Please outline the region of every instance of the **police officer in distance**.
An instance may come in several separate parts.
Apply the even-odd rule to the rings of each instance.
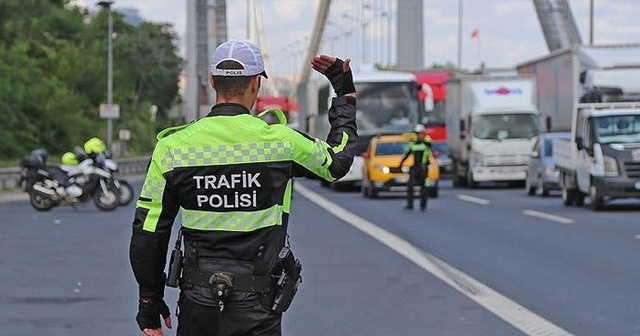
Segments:
[[[414,129],[417,139],[413,140],[408,143],[401,161],[400,168],[408,157],[413,154],[413,164],[410,168],[409,175],[409,179],[407,187],[407,204],[403,209],[411,210],[413,209],[414,189],[415,186],[419,186],[420,190],[420,207],[421,211],[426,211],[428,192],[425,184],[427,176],[429,164],[429,159],[431,155],[431,139],[429,136],[425,136],[425,127],[419,123]]]
[[[181,233],[184,238],[184,265],[179,283],[181,291],[178,303],[178,336],[208,335],[281,335],[281,308],[276,310],[283,266],[279,258],[287,245],[287,229],[292,189],[292,177],[311,177],[334,181],[347,173],[352,163],[358,139],[355,117],[356,94],[348,59],[344,61],[327,55],[316,56],[311,61],[312,68],[329,78],[336,93],[329,114],[331,129],[326,141],[310,137],[281,124],[270,125],[249,113],[255,102],[263,78],[267,78],[260,49],[249,41],[233,40],[221,44],[212,55],[210,83],[217,93],[216,103],[206,117],[186,125],[165,130],[160,133],[137,204],[130,247],[130,261],[139,286],[138,325],[146,335],[163,335],[160,316],[171,329],[170,312],[164,300],[165,266],[172,226],[179,210],[181,214]]]

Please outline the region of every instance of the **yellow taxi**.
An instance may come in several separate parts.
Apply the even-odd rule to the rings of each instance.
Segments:
[[[406,133],[408,134],[388,135],[380,135],[372,138],[366,152],[364,154],[363,178],[361,188],[362,193],[364,197],[372,198],[376,198],[380,192],[397,192],[401,191],[406,192],[407,185],[409,178],[409,169],[413,164],[413,156],[409,156],[404,162],[402,167],[398,167],[401,161],[408,142],[415,138],[415,133]],[[439,167],[436,158],[431,154],[428,161],[430,162],[427,176],[426,183],[430,197],[438,197]]]

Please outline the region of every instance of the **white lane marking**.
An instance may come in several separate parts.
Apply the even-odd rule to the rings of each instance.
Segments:
[[[466,195],[457,195],[458,199],[465,201],[483,205],[487,205],[490,204],[490,201],[485,199],[475,197]]]
[[[523,210],[523,214],[529,216],[536,217],[552,221],[564,224],[573,224],[575,220],[568,218],[559,216],[546,213],[532,210]]]
[[[354,214],[342,207],[329,201],[301,184],[297,184],[294,190],[325,210],[382,243],[468,297],[527,335],[539,336],[562,335],[571,335],[569,332],[557,326],[480,282],[451,266],[434,256],[416,247],[399,237]]]

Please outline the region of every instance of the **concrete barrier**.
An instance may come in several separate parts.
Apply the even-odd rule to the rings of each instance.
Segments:
[[[116,159],[119,169],[118,176],[122,176],[143,174],[146,172],[150,157],[136,157],[134,158],[128,158]],[[0,191],[16,189],[20,187],[19,184],[21,167],[9,167],[7,168],[0,168]]]

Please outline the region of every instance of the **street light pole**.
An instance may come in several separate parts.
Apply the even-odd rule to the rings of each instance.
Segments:
[[[458,70],[461,69],[462,57],[462,29],[463,25],[462,21],[463,17],[463,0],[459,0],[458,3],[458,37],[457,64]]]
[[[108,11],[108,60],[107,95],[107,104],[112,106],[113,102],[113,19],[111,7],[114,2],[113,0],[107,0],[98,2],[98,6],[99,5]],[[112,118],[107,118],[107,148],[112,151],[113,133],[113,129]]]

